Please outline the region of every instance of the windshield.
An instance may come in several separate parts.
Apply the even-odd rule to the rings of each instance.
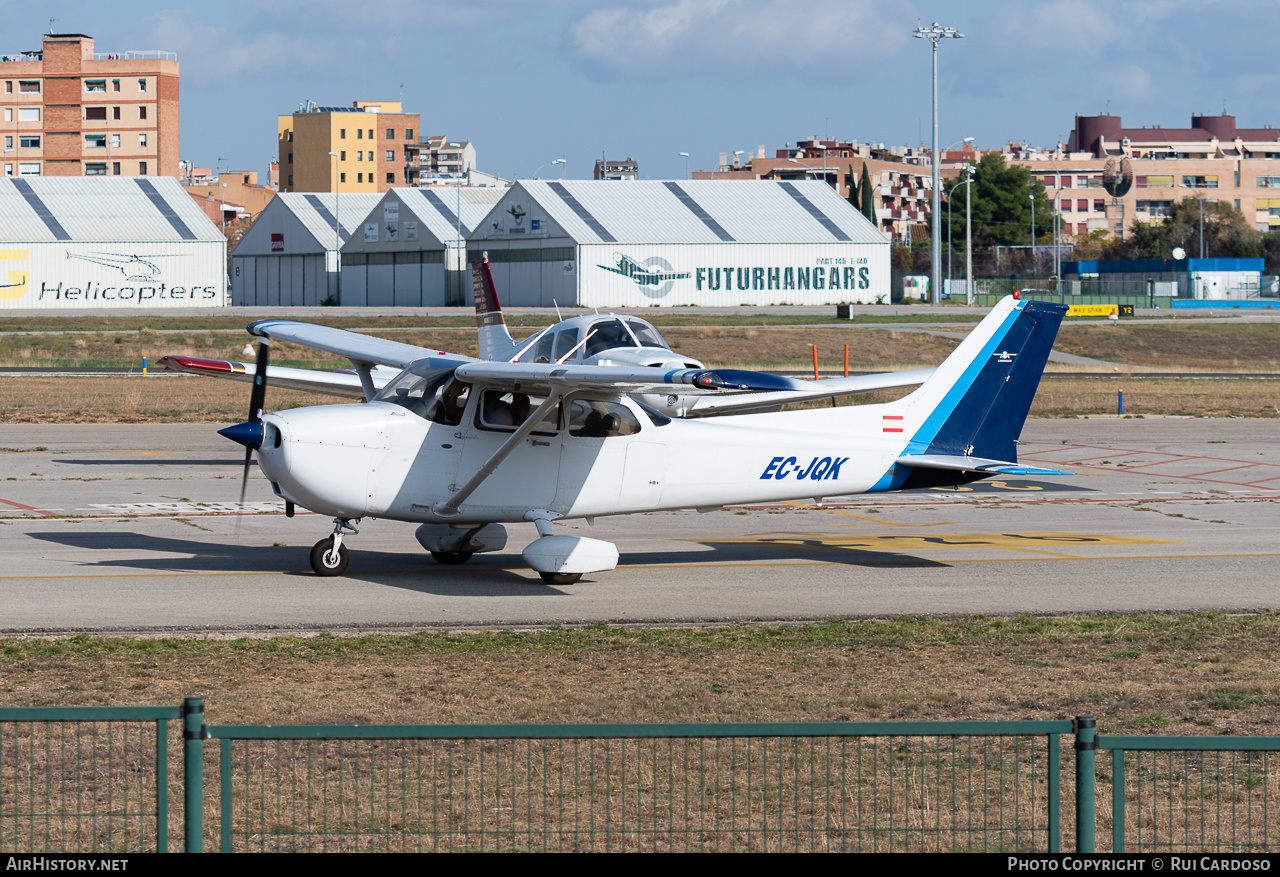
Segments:
[[[589,358],[609,349],[624,347],[632,347],[637,346],[635,341],[621,320],[614,319],[595,323],[588,329],[588,339],[585,346],[584,356]]]
[[[375,396],[374,400],[399,405],[428,420],[449,425],[459,425],[469,395],[470,385],[457,380],[452,376],[458,364],[428,359],[413,363],[390,382]]]
[[[627,324],[642,347],[653,347],[665,349],[670,349],[658,332],[653,326],[642,320],[636,319],[628,319]]]

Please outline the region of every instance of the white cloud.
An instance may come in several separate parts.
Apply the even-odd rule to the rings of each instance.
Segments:
[[[579,58],[627,76],[661,78],[703,73],[723,74],[765,67],[776,71],[840,76],[889,56],[910,38],[911,17],[905,12],[895,12],[886,18],[881,5],[867,0],[676,0],[651,4],[635,2],[591,11],[570,28],[571,40]]]

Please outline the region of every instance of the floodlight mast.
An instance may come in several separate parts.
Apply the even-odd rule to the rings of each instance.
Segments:
[[[951,38],[957,39],[965,37],[953,27],[942,27],[936,20],[928,27],[920,26],[912,33],[915,38],[930,39],[932,46],[932,110],[933,114],[932,137],[932,213],[931,233],[932,237],[931,256],[931,299],[933,304],[940,303],[940,183],[938,145],[937,47],[940,39]]]

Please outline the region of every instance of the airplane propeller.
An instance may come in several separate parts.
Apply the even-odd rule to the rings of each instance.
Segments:
[[[247,421],[218,431],[220,434],[246,447],[239,503],[244,502],[253,450],[261,448],[264,432],[262,424],[262,413],[265,401],[270,344],[269,338],[264,336],[260,338],[249,408],[249,416]]]

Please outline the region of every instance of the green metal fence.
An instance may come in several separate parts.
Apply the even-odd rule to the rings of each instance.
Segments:
[[[169,831],[169,753],[168,722],[180,718],[179,707],[0,708],[0,850],[36,852],[167,851]]]
[[[1280,737],[1171,737],[1099,736],[1098,747],[1112,752],[1112,850],[1118,852],[1252,852],[1280,850],[1280,826],[1277,822],[1280,787]]]
[[[0,708],[0,849],[31,852],[168,851],[171,830],[170,789],[182,785],[185,849],[241,851],[1060,851],[1062,829],[1074,829],[1074,850],[1093,853],[1095,822],[1111,830],[1114,852],[1252,852],[1280,850],[1280,738],[1098,736],[1091,716],[1070,721],[615,725],[345,726],[204,726],[202,701],[191,697],[180,707]],[[207,739],[217,739],[215,793],[205,800]],[[183,718],[182,756],[170,758],[169,722]],[[1062,751],[1063,734],[1074,734],[1073,757]],[[204,809],[217,802],[206,834]],[[1097,749],[1112,753],[1095,763]]]
[[[962,722],[520,726],[209,727],[206,734],[220,741],[220,848],[224,851],[815,851],[1057,851],[1060,845],[1060,735],[1072,731],[1072,722]]]

